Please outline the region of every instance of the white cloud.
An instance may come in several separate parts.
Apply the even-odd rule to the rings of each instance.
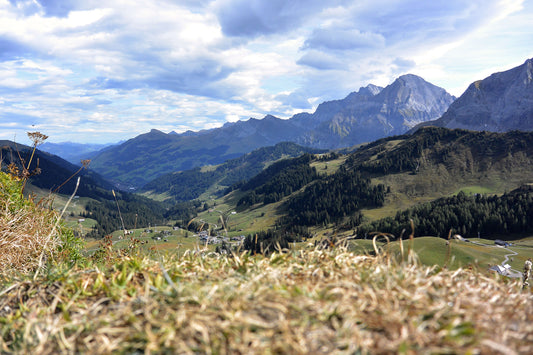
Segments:
[[[441,0],[422,2],[413,0],[311,1],[254,0],[172,1],[67,0],[35,1],[0,0],[0,126],[5,131],[2,137],[25,136],[24,130],[34,127],[45,130],[53,141],[70,140],[102,142],[126,139],[154,128],[169,131],[197,130],[221,125],[225,122],[272,114],[285,118],[301,110],[310,110],[325,100],[341,98],[369,82],[383,87],[405,72],[412,72],[459,95],[471,81],[482,78],[495,70],[505,70],[533,56],[532,4],[519,0]]]
[[[382,48],[385,44],[385,37],[379,33],[367,32],[362,32],[356,29],[322,28],[314,30],[309,39],[305,43],[305,48],[319,48],[329,50],[349,50],[371,48]]]

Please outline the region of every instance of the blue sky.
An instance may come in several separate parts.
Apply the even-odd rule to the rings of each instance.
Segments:
[[[339,99],[369,83],[385,86],[402,74],[413,73],[459,97],[471,82],[521,64],[533,55],[533,1],[511,0],[443,0],[421,1],[364,0],[360,1],[330,0],[183,0],[131,1],[63,0],[0,0],[0,138],[27,143],[26,131],[40,131],[50,136],[52,142],[108,143],[130,138],[154,128],[167,132],[206,129],[220,126],[226,122],[273,114],[281,118],[288,118],[297,112],[312,111],[324,100]]]

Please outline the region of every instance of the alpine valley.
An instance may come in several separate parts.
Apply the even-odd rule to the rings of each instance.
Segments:
[[[413,75],[403,75],[384,89],[370,84],[340,100],[321,103],[314,113],[300,113],[288,119],[280,119],[272,116],[227,124],[220,128],[197,132],[165,133],[155,130],[98,152],[82,180],[80,208],[71,212],[73,221],[80,217],[90,222],[90,236],[100,236],[122,229],[168,225],[197,232],[203,229],[213,235],[222,234],[238,236],[257,232],[264,247],[328,235],[333,232],[338,236],[370,232],[373,228],[395,234],[410,228],[406,215],[417,222],[421,234],[444,237],[451,229],[468,236],[481,234],[487,238],[533,232],[533,206],[530,185],[533,181],[533,148],[532,125],[533,110],[532,59],[522,65],[474,83],[456,100],[445,91]],[[56,156],[37,151],[41,170],[62,171],[63,180],[79,168]],[[44,173],[30,178],[34,191],[53,190],[57,180]],[[17,150],[27,155],[31,149],[3,142],[12,148],[3,151],[4,169]],[[492,204],[506,210],[475,217],[477,212]],[[111,185],[105,179],[123,192],[110,194]],[[453,213],[442,206],[458,209]],[[484,194],[497,200],[484,200]],[[259,248],[257,243],[247,248]]]
[[[382,138],[414,131],[421,126],[433,125],[442,127],[501,132],[512,130],[533,130],[532,109],[533,103],[532,60],[528,59],[523,65],[472,83],[463,95],[457,100],[443,89],[435,86],[414,75],[403,75],[385,88],[369,85],[349,94],[345,99],[326,102],[319,105],[314,113],[299,113],[288,119],[282,119],[269,115],[263,118],[227,123],[223,127],[197,132],[169,133],[153,130],[115,146],[109,147],[92,158],[92,168],[107,179],[126,187],[139,188],[161,175],[207,165],[216,165],[262,147],[271,146],[281,142],[291,142],[307,147],[325,149],[336,149],[350,147]]]
[[[0,0],[0,354],[362,354],[533,354],[533,45],[533,0],[453,1],[288,1],[248,0],[112,1]]]

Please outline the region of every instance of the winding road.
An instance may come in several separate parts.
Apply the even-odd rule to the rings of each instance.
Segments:
[[[508,254],[504,255],[505,259],[504,260],[501,264],[503,266],[509,261],[509,257],[517,255],[518,253],[514,251],[507,248],[508,247],[504,247],[502,248],[510,252],[510,254]],[[513,278],[520,278],[522,277],[522,273],[516,270],[512,269],[508,269],[508,273],[506,276]]]
[[[510,253],[503,256],[506,258],[502,261],[501,266],[504,267],[508,262],[510,258],[511,257],[517,255],[518,253],[506,247],[500,246],[489,245],[487,244],[476,242],[477,241],[470,240],[471,243],[474,244],[481,246],[495,248],[500,248],[504,249]],[[507,273],[505,276],[512,278],[520,278],[522,277],[522,273],[516,270],[512,269],[507,269]]]

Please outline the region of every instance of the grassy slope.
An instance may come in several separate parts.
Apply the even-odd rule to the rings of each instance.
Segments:
[[[146,352],[169,353],[288,353],[292,354],[335,353],[533,353],[532,296],[529,291],[521,291],[518,283],[468,270],[447,271],[410,264],[396,264],[383,257],[360,256],[340,250],[307,250],[300,252],[262,256],[209,257],[191,253],[158,261],[142,257],[114,259],[113,265],[67,270],[50,270],[47,274],[32,282],[25,279],[15,280],[1,286],[0,311],[1,331],[0,348],[4,352],[37,353],[133,353]]]
[[[39,188],[31,184],[27,184],[25,191],[25,195],[32,195],[35,201],[39,201],[42,200],[52,204],[51,205],[53,209],[60,212],[64,209],[66,204],[67,208],[63,216],[63,220],[65,221],[65,226],[76,231],[81,231],[81,234],[84,235],[89,232],[92,227],[97,224],[96,220],[83,217],[84,221],[80,223],[78,221],[81,219],[80,214],[85,212],[85,206],[88,201],[96,201],[87,197],[79,197],[72,200],[68,206],[67,203],[70,196],[59,194],[52,194],[47,190]]]
[[[504,255],[511,253],[500,247],[496,246],[492,240],[478,239],[473,239],[474,242],[484,244],[484,246],[465,241],[452,240],[449,257],[448,254],[448,247],[445,239],[432,237],[419,237],[414,239],[413,245],[413,249],[416,253],[421,264],[429,266],[437,265],[442,267],[446,265],[449,269],[455,269],[469,267],[473,267],[483,272],[488,272],[488,268],[494,265],[501,264],[504,260]],[[507,262],[513,269],[521,271],[526,260],[533,257],[533,236],[515,240],[512,246],[507,249],[518,253]],[[372,243],[370,239],[358,239],[351,242],[349,249],[355,252],[364,254],[374,252]],[[380,249],[390,251],[399,257],[400,253],[399,241],[391,241],[391,245],[387,245],[383,239],[379,239],[377,243]],[[408,249],[409,241],[404,240],[403,245],[405,254]]]
[[[427,130],[414,136],[405,136],[383,140],[363,147],[352,156],[356,158],[350,161],[351,167],[356,170],[389,159],[396,160],[399,151],[411,152],[409,147],[415,142],[423,141],[427,137],[443,134],[442,140],[423,149],[419,158],[415,157],[408,158],[419,163],[419,171],[414,175],[411,170],[384,175],[374,174],[373,183],[390,187],[391,192],[387,194],[385,206],[380,208],[363,210],[364,216],[370,221],[393,215],[398,211],[406,209],[420,203],[428,202],[440,197],[447,196],[463,191],[469,193],[500,194],[515,189],[523,184],[533,181],[530,156],[533,149],[529,143],[520,148],[527,133],[506,136],[488,133],[476,133],[464,131],[438,131]],[[346,160],[348,156],[342,156],[335,161],[325,162],[316,161],[311,164],[320,174],[333,174]],[[273,214],[267,210],[264,217],[270,220],[262,225],[271,225]],[[479,149],[487,149],[491,151],[492,156],[484,156]],[[254,214],[256,209],[240,212]],[[325,228],[323,233],[330,232],[331,228]],[[506,154],[506,149],[513,152]],[[445,138],[449,134],[452,138]]]

